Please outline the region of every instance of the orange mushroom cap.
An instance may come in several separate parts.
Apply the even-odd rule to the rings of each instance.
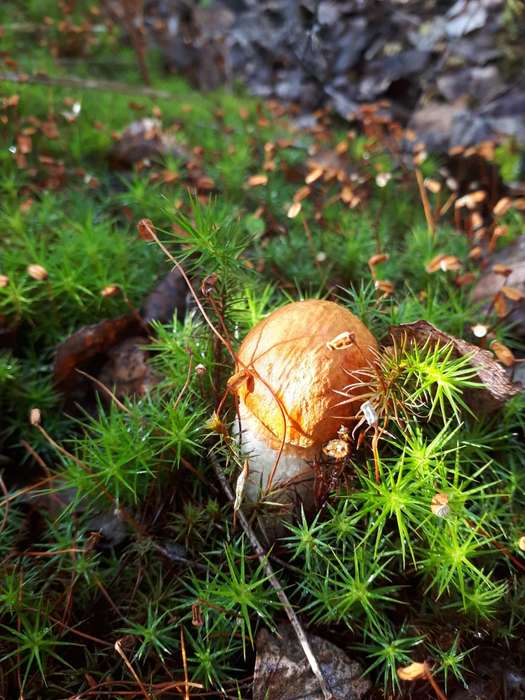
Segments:
[[[332,439],[341,425],[351,426],[358,402],[341,403],[343,398],[337,391],[352,391],[348,387],[359,379],[353,373],[372,364],[377,350],[377,343],[364,324],[347,309],[333,302],[321,300],[307,300],[288,304],[274,312],[254,327],[244,339],[238,352],[238,371],[248,374],[249,381],[240,382],[236,388],[241,404],[261,425],[261,432],[274,438],[272,447],[279,447],[281,441],[299,447],[311,447]]]

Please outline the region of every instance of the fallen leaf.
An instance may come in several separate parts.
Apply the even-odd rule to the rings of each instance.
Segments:
[[[141,316],[146,324],[156,321],[163,323],[171,323],[175,314],[177,319],[182,320],[187,309],[189,292],[187,284],[178,269],[173,269],[158,283],[152,292],[148,295],[141,308]]]
[[[394,286],[392,282],[388,280],[376,280],[374,283],[375,288],[380,291],[385,295],[393,294],[394,290]]]
[[[513,272],[513,268],[507,265],[501,264],[494,264],[492,267],[492,271],[497,274],[507,277]]]
[[[406,681],[413,681],[428,677],[428,665],[424,662],[422,663],[418,662],[414,662],[409,665],[405,667],[401,667],[397,669],[397,674],[400,679]]]
[[[509,306],[504,296],[501,291],[496,294],[494,301],[494,308],[499,318],[505,318],[509,312]]]
[[[491,350],[493,351],[499,361],[507,367],[510,367],[514,365],[516,360],[512,352],[509,348],[499,341],[494,340],[490,345]]]
[[[434,515],[441,518],[445,518],[450,512],[449,501],[449,496],[445,493],[441,492],[436,494],[432,497],[431,506],[431,510]]]
[[[145,346],[147,339],[142,335],[128,338],[117,344],[106,352],[106,360],[96,378],[105,386],[109,388],[117,398],[123,398],[129,396],[144,396],[159,380],[151,368],[148,361],[149,355]],[[108,394],[102,397],[107,400]]]
[[[102,297],[106,298],[110,298],[115,296],[119,294],[121,290],[119,286],[115,285],[108,285],[102,289],[100,293]]]
[[[509,210],[512,205],[512,201],[510,197],[502,197],[495,205],[492,211],[494,216],[501,216],[505,214]]]
[[[210,177],[206,176],[202,176],[197,178],[196,182],[196,186],[198,190],[205,191],[209,191],[215,189],[215,181]]]
[[[17,137],[17,152],[18,152],[24,155],[31,153],[32,149],[32,140],[30,135],[24,134],[19,134]]]
[[[287,212],[288,219],[289,218],[294,218],[300,213],[302,206],[300,202],[294,202],[289,208]]]
[[[431,193],[435,194],[439,192],[441,189],[441,183],[437,180],[430,178],[425,178],[423,183],[426,189],[428,189]]]
[[[315,168],[309,172],[305,178],[305,182],[307,185],[313,183],[321,177],[322,177],[323,173],[323,169],[319,167],[320,168]]]
[[[27,267],[27,272],[30,277],[38,281],[45,281],[48,277],[48,273],[46,269],[42,266],[37,264],[32,264]]]
[[[246,183],[247,186],[250,187],[265,186],[268,182],[268,176],[263,174],[259,174],[257,175],[253,175],[249,177]]]
[[[512,301],[521,301],[525,298],[525,294],[520,290],[516,288],[507,286],[503,286],[500,291],[506,298]]]
[[[77,372],[77,368],[92,373],[98,371],[101,355],[106,355],[110,349],[128,337],[139,335],[144,332],[143,325],[136,314],[130,314],[113,319],[104,320],[96,324],[85,326],[79,329],[58,346],[55,357],[53,372],[54,383],[57,389],[63,393],[68,394],[78,389],[80,385],[85,385],[86,379]]]
[[[428,273],[433,273],[439,271],[455,271],[461,269],[461,264],[458,258],[455,256],[444,254],[439,254],[426,264],[425,269]]]
[[[152,241],[155,237],[154,235],[155,231],[153,223],[150,219],[143,218],[138,222],[137,227],[138,232],[139,236],[142,240],[148,241]]]
[[[375,266],[384,262],[388,261],[389,257],[390,257],[388,254],[384,253],[379,253],[381,254],[376,254],[370,257],[368,261],[368,266],[371,268],[375,267]]]
[[[298,189],[293,198],[294,202],[300,202],[305,199],[310,195],[311,191],[311,189],[307,186],[305,186]]]

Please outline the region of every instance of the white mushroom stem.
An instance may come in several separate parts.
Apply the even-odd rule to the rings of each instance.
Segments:
[[[249,471],[244,490],[244,494],[247,500],[256,501],[270,490],[274,491],[284,487],[293,488],[294,484],[299,492],[303,492],[305,484],[312,490],[313,471],[310,463],[320,454],[317,446],[303,448],[285,443],[282,449],[275,447],[276,441],[275,437],[241,404],[239,410],[241,432],[239,436],[239,421],[235,422],[237,435],[243,454],[248,459]],[[269,483],[273,471],[272,484]]]

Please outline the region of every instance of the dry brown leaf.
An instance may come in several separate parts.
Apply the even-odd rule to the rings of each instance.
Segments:
[[[513,268],[507,265],[498,263],[493,265],[492,270],[495,273],[506,277],[513,273]]]
[[[496,203],[492,211],[494,216],[500,216],[505,214],[509,210],[512,205],[512,200],[508,197],[503,197]]]
[[[385,253],[381,253],[371,256],[368,261],[368,266],[371,268],[388,260],[390,256]]]
[[[400,679],[406,681],[413,681],[428,677],[428,665],[424,662],[414,662],[409,665],[405,667],[401,667],[397,669],[397,674]]]
[[[509,310],[508,304],[504,296],[499,292],[494,299],[494,308],[499,318],[503,318],[508,314]]]
[[[384,295],[388,295],[393,294],[394,290],[394,286],[392,282],[388,280],[376,280],[374,284],[375,288],[379,291],[381,291]]]
[[[311,189],[307,186],[303,186],[295,193],[294,198],[293,197],[294,202],[300,202],[309,196],[311,192]]]
[[[455,271],[461,269],[461,264],[458,257],[444,254],[440,254],[433,258],[425,267],[426,271],[429,273],[433,273],[439,271]]]
[[[288,219],[289,218],[294,218],[300,213],[302,206],[300,202],[294,202],[289,208],[287,212]]]
[[[253,175],[249,177],[246,183],[247,186],[250,187],[263,186],[267,184],[268,180],[268,176],[263,174],[259,174],[257,175]]]
[[[340,195],[341,199],[344,203],[350,204],[354,198],[354,194],[352,188],[349,186],[344,186],[341,191]]]
[[[209,191],[214,189],[215,185],[215,181],[211,177],[205,176],[200,176],[195,183],[198,190],[203,191]]]
[[[430,178],[425,178],[423,183],[426,189],[428,189],[431,193],[435,194],[439,192],[441,189],[441,183],[437,180]]]
[[[321,168],[315,168],[309,172],[305,178],[305,182],[307,185],[313,183],[321,177],[322,177],[323,173],[323,169]]]
[[[144,326],[137,314],[130,314],[125,316],[102,321],[94,325],[84,326],[79,329],[58,346],[53,369],[55,387],[61,391],[68,394],[76,390],[86,381],[77,369],[89,369],[94,358],[104,354],[127,338],[144,333]]]
[[[438,517],[443,518],[447,516],[450,512],[449,501],[449,496],[445,493],[441,492],[436,494],[432,497],[431,504],[431,509],[432,513]]]
[[[521,301],[525,298],[525,294],[520,290],[514,287],[503,286],[500,291],[506,298],[512,301]]]
[[[153,223],[150,219],[144,218],[138,222],[137,227],[138,232],[139,236],[142,240],[148,241],[152,241],[155,237],[154,235],[155,231]]]
[[[20,98],[18,94],[15,94],[10,96],[2,98],[2,107],[5,108],[13,108],[18,106]]]
[[[509,348],[499,341],[495,340],[490,345],[491,350],[493,351],[499,361],[507,367],[510,367],[514,365],[516,360],[512,352]]]
[[[27,268],[27,272],[30,277],[38,281],[45,281],[48,277],[48,273],[46,269],[42,266],[37,264],[30,264]]]
[[[116,285],[108,285],[102,289],[100,293],[102,297],[107,298],[109,298],[117,295],[120,291],[120,287]]]

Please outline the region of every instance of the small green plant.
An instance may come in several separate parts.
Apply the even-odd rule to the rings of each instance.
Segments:
[[[150,600],[146,605],[146,614],[143,622],[130,620],[126,626],[120,629],[121,634],[130,636],[137,640],[138,644],[134,654],[136,660],[141,661],[152,653],[158,656],[163,663],[166,657],[174,652],[179,646],[178,633],[179,625],[170,616],[169,610],[160,610],[158,605],[154,605]]]
[[[64,665],[69,666],[68,662],[58,653],[59,648],[68,645],[58,637],[55,627],[49,622],[48,613],[42,605],[33,612],[22,612],[18,613],[19,628],[2,624],[1,629],[5,632],[0,638],[11,647],[11,651],[3,655],[0,661],[15,660],[15,668],[22,667],[23,671],[21,685],[22,689],[25,687],[31,672],[36,670],[41,676],[45,685],[46,679],[46,666],[49,659],[54,659]]]
[[[406,636],[408,631],[404,625],[396,629],[388,623],[379,630],[375,629],[366,630],[364,637],[365,642],[354,647],[362,651],[372,662],[366,669],[367,674],[377,668],[380,674],[379,679],[382,683],[385,692],[392,689],[399,691],[399,680],[397,674],[397,668],[409,664],[412,660],[411,655],[416,647],[423,642],[424,637],[415,635]]]
[[[443,677],[445,690],[446,692],[451,676],[458,681],[465,687],[467,687],[467,682],[464,675],[466,668],[465,662],[476,647],[461,651],[461,647],[459,634],[456,635],[448,648],[444,648],[429,644],[428,648],[433,658],[437,660],[438,666],[437,671],[441,673]]]

